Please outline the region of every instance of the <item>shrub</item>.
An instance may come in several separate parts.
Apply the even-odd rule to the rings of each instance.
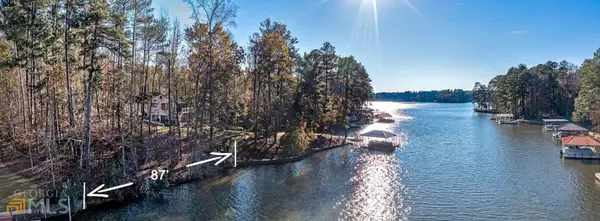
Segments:
[[[80,194],[81,194],[81,189],[83,189],[84,188],[74,181],[70,180],[65,181],[62,186],[63,189],[62,194],[65,194],[60,197],[68,197],[70,201],[71,210],[76,210],[80,204],[78,199],[82,197]]]
[[[281,138],[280,143],[285,153],[292,154],[298,154],[302,153],[306,150],[310,143],[310,133],[306,133],[306,122],[299,122],[301,123],[294,124],[288,128],[285,135]]]

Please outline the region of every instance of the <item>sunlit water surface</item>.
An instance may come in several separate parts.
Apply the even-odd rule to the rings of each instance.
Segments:
[[[274,166],[263,166],[239,169],[232,175],[209,183],[203,182],[185,184],[166,190],[160,200],[141,200],[121,209],[97,212],[87,212],[77,216],[77,220],[407,220],[600,220],[600,185],[594,178],[594,173],[600,172],[600,162],[563,160],[559,156],[560,146],[552,141],[550,133],[542,132],[538,125],[497,125],[486,116],[473,113],[470,104],[427,104],[374,102],[373,108],[389,112],[398,122],[394,124],[374,124],[363,130],[382,129],[394,131],[400,135],[403,146],[390,155],[349,146],[316,154],[300,162]]]

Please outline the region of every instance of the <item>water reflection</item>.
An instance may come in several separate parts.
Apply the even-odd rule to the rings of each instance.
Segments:
[[[239,179],[232,185],[233,205],[236,211],[236,217],[232,220],[245,220],[244,217],[246,217],[250,214],[256,213],[256,206],[258,202],[256,202],[259,197],[257,197],[256,192],[255,185],[256,177],[253,170],[248,171]]]
[[[404,208],[402,177],[400,173],[401,169],[401,165],[395,155],[387,154],[381,154],[369,151],[365,151],[359,155],[357,164],[355,168],[355,175],[350,179],[353,189],[349,200],[345,203],[345,208],[340,215],[339,220],[406,220],[410,211],[410,207]]]
[[[377,111],[382,112],[389,113],[395,121],[395,123],[375,123],[368,125],[357,132],[362,134],[374,130],[381,130],[393,132],[398,134],[401,147],[408,142],[408,137],[407,132],[405,128],[403,128],[403,124],[407,121],[413,120],[413,117],[406,114],[406,110],[417,108],[420,108],[428,104],[407,103],[389,102],[373,102],[370,107]]]
[[[402,169],[400,160],[393,154],[388,154],[362,149],[358,157],[350,183],[353,188],[350,194],[349,199],[345,199],[344,209],[340,213],[339,220],[407,220],[410,211],[410,207],[405,207],[403,198],[405,193],[405,188],[402,182]],[[372,108],[378,111],[389,113],[396,122],[392,124],[386,123],[375,123],[364,128],[359,133],[364,133],[373,130],[386,130],[396,132],[400,137],[401,146],[407,142],[407,133],[402,127],[402,122],[413,119],[412,117],[405,114],[405,109],[418,108],[424,104],[420,104],[389,102],[374,102]]]
[[[405,111],[409,109],[417,108],[421,107],[426,104],[407,103],[389,102],[373,102],[370,107],[378,111],[383,112],[389,113],[396,122],[397,123],[375,123],[367,126],[360,131],[362,133],[367,132],[373,130],[387,130],[399,132],[403,132],[405,130],[398,130],[402,122],[413,119],[413,117],[406,114]]]

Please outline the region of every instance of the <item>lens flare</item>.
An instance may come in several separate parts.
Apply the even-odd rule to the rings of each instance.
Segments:
[[[416,13],[421,16],[422,16],[422,13],[408,0],[404,0],[405,5],[407,6]],[[376,0],[372,0],[374,1]]]
[[[399,2],[411,11],[420,16],[423,16],[419,9],[413,5],[410,0],[362,0],[358,1],[354,0],[346,0],[351,4],[359,4],[357,12],[355,16],[352,30],[350,34],[350,41],[348,47],[352,46],[352,44],[358,42],[362,45],[368,45],[368,49],[372,50],[374,45],[376,50],[380,50],[380,33],[379,22],[380,14],[379,7],[385,7],[385,5],[395,1]]]

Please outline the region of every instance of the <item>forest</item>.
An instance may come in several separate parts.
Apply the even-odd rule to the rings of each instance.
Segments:
[[[477,104],[478,108],[505,113],[513,113],[517,118],[532,119],[538,119],[552,117],[563,117],[588,126],[596,130],[600,130],[600,49],[597,49],[592,58],[586,59],[580,66],[566,61],[557,62],[551,61],[531,67],[521,64],[516,67],[511,67],[505,74],[494,77],[487,85],[476,82],[473,89],[473,102]]]
[[[235,42],[228,31],[236,27],[237,6],[230,0],[184,0],[192,10],[193,26],[184,27],[164,11],[156,14],[150,0],[0,0],[0,130],[2,163],[8,163],[53,188],[73,188],[86,180],[90,183],[112,185],[134,180],[137,194],[164,184],[154,183],[145,176],[151,168],[176,169],[194,160],[205,159],[211,151],[229,151],[235,139],[241,159],[262,158],[301,154],[323,134],[347,129],[348,117],[360,113],[365,103],[372,98],[371,80],[365,67],[352,56],[340,55],[332,44],[326,42],[319,48],[303,53],[297,47],[298,40],[285,24],[267,19],[256,26],[256,32],[250,36],[248,42]],[[208,170],[192,170],[192,177],[205,177]],[[167,113],[159,117],[158,112]]]
[[[421,91],[390,92],[380,92],[373,94],[373,100],[390,101],[415,102],[427,102],[450,103],[464,103],[471,102],[472,100],[471,92],[460,89],[456,89],[452,90],[449,89],[445,90]]]

